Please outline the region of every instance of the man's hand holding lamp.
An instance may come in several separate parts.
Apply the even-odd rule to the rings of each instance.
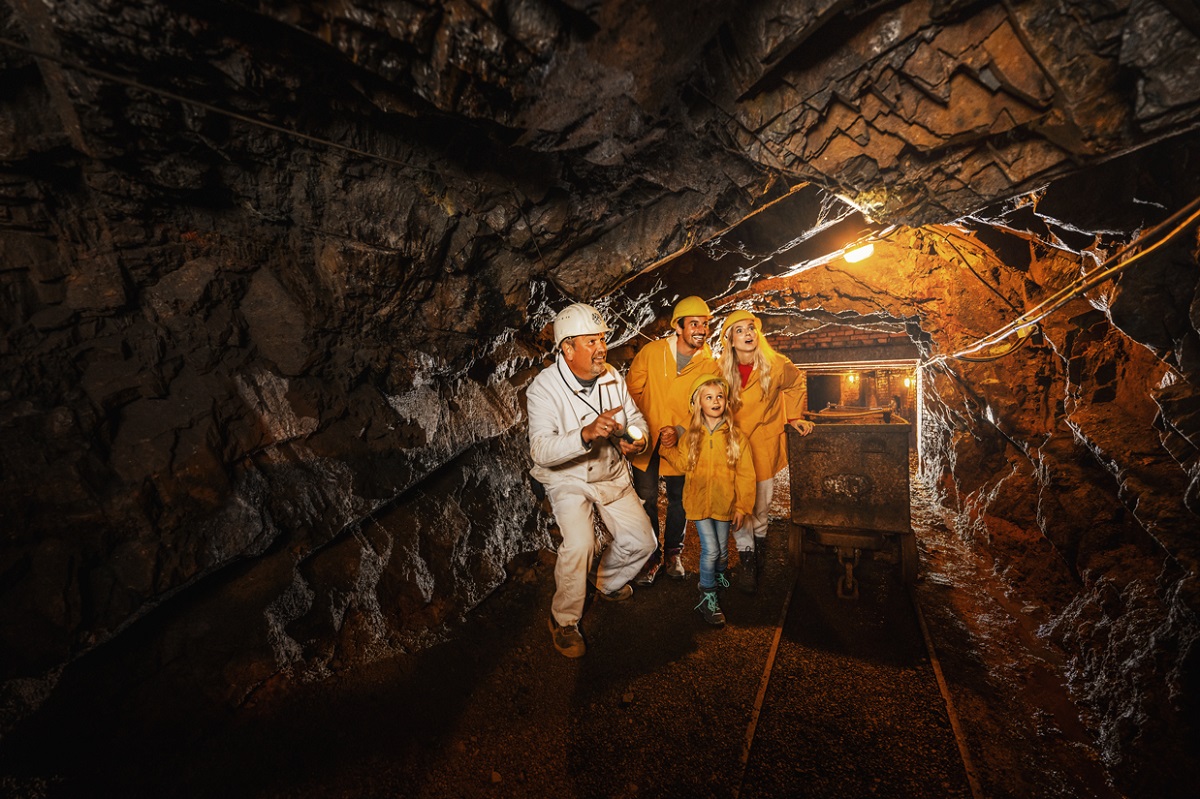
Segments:
[[[620,446],[622,453],[627,456],[640,453],[644,450],[648,442],[644,432],[636,425],[631,424],[624,428],[620,436]]]

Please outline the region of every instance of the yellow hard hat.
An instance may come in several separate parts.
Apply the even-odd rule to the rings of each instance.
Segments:
[[[675,305],[671,322],[671,327],[674,328],[680,319],[688,317],[711,317],[711,312],[705,301],[700,296],[690,296],[682,299]]]
[[[749,320],[753,322],[755,328],[760,334],[762,329],[762,324],[759,318],[747,310],[737,310],[730,314],[724,321],[722,331],[722,336],[728,336],[729,332],[733,329],[734,325],[740,322]]]
[[[729,385],[725,378],[719,375],[710,373],[701,375],[693,382],[689,396],[689,404],[694,406],[697,392],[705,385],[711,383],[719,383],[724,390],[727,398],[729,397],[730,391]]]

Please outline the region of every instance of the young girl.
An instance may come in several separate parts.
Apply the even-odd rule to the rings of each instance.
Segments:
[[[723,377],[708,374],[698,377],[692,386],[691,399],[692,419],[687,431],[678,430],[679,445],[671,448],[660,447],[662,456],[685,475],[683,503],[688,518],[694,521],[701,543],[699,574],[701,599],[696,608],[707,623],[720,627],[725,620],[717,599],[717,590],[730,585],[725,576],[728,557],[728,536],[731,524],[738,527],[753,509],[755,498],[755,475],[748,439],[733,425],[727,404],[729,385]]]

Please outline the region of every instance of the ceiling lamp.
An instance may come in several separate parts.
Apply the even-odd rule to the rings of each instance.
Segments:
[[[845,261],[849,263],[855,263],[864,260],[872,255],[874,251],[874,243],[868,243],[847,252],[844,256]]]

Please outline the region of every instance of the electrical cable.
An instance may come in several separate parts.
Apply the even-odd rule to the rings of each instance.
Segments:
[[[140,81],[79,63],[55,54],[44,52],[4,37],[0,37],[0,45],[26,54],[36,59],[45,59],[72,70],[100,79],[150,93],[216,114],[304,141],[406,169],[433,175],[448,183],[459,182],[465,184],[507,190],[514,195],[517,210],[529,228],[531,241],[534,246],[539,263],[545,268],[549,268],[540,249],[535,232],[524,211],[522,199],[515,188],[475,177],[448,175],[438,169],[420,165],[354,147],[279,125],[242,113],[225,109],[197,99],[188,97],[169,90],[148,85]]]
[[[1066,304],[1120,273],[1173,238],[1188,227],[1200,217],[1200,196],[1104,261],[1097,270],[1076,280],[1004,326],[979,340],[973,345],[947,356],[938,356],[922,366],[949,358],[960,360],[968,360],[967,356],[998,343],[1013,333],[1036,324]],[[1157,241],[1128,258],[1118,261],[1126,252],[1144,243],[1185,215],[1185,219]]]
[[[169,90],[148,85],[137,80],[75,62],[57,55],[41,51],[0,36],[0,45],[25,53],[35,58],[49,60],[69,69],[101,79],[158,95],[191,106],[308,142],[412,170],[432,174],[449,181],[457,180],[500,188],[512,188],[476,178],[447,176],[439,170],[371,152],[305,133],[238,112],[225,109],[197,99],[185,96]]]
[[[949,235],[943,232],[935,226],[930,226],[924,229],[941,237],[955,252],[969,271],[978,279],[980,283],[990,290],[1014,311],[1019,311],[1018,307],[995,287],[989,283],[976,271],[962,252],[954,243],[951,239]]]
[[[979,363],[990,362],[999,360],[1010,355],[1027,344],[1031,339],[1033,335],[1027,335],[1019,338],[1016,344],[1011,345],[1004,351],[987,355],[974,356],[972,355],[960,355],[952,356],[957,360],[966,362]]]

